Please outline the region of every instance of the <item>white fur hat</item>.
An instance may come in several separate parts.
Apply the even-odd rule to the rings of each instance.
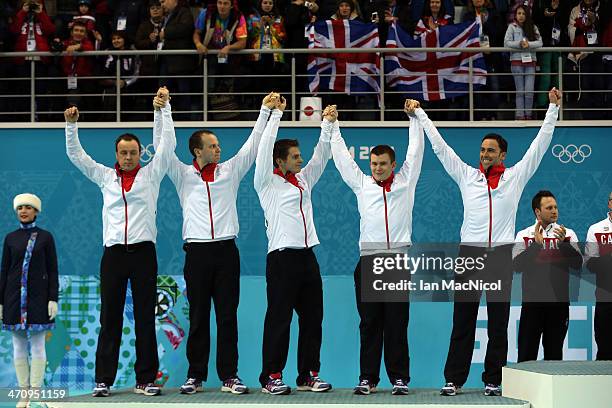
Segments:
[[[16,211],[18,206],[29,205],[33,207],[40,212],[42,211],[42,204],[40,198],[33,194],[29,193],[23,193],[15,196],[13,204],[14,210]]]

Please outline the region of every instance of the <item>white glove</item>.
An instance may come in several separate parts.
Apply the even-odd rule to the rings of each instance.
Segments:
[[[58,310],[58,303],[54,301],[49,301],[48,304],[48,311],[49,319],[52,320],[57,316]]]

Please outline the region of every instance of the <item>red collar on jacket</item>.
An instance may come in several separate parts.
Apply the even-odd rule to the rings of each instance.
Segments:
[[[279,168],[275,168],[273,172],[275,174],[281,177],[287,181],[300,189],[303,189],[299,184],[295,174],[291,173],[293,172],[287,171],[284,175],[282,172]]]
[[[378,180],[374,179],[377,184],[385,189],[386,192],[390,192],[391,190],[391,184],[393,183],[394,177],[394,173],[392,172],[390,176],[386,179],[381,181],[376,181]]]
[[[202,178],[203,181],[208,182],[213,182],[214,180],[215,170],[217,166],[217,163],[210,163],[206,164],[203,168],[200,168],[199,165],[195,159],[194,158],[193,163],[193,164],[196,169],[200,174]]]
[[[500,178],[503,174],[505,170],[505,166],[502,162],[500,164],[492,166],[486,172],[483,167],[480,163],[480,171],[485,175],[488,184],[492,189],[496,189],[498,185]]]
[[[133,170],[129,171],[125,171],[120,169],[119,165],[116,162],[115,169],[118,176],[121,177],[122,185],[123,189],[128,193],[131,189],[136,176],[141,167],[139,162]]]

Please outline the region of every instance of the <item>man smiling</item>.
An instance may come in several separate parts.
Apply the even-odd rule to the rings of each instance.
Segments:
[[[488,280],[502,279],[502,291],[487,291],[488,340],[482,379],[485,384],[484,395],[491,396],[501,395],[502,368],[506,363],[508,343],[507,334],[510,307],[509,303],[512,279],[512,249],[515,236],[516,213],[521,195],[525,186],[536,171],[551,142],[558,114],[561,92],[554,88],[549,93],[549,107],[543,125],[524,156],[515,166],[508,168],[504,166],[508,145],[503,136],[493,133],[486,135],[482,140],[480,150],[480,165],[478,170],[463,162],[450,146],[448,146],[424,111],[418,107],[414,112],[432,144],[433,150],[450,176],[458,185],[463,199],[464,217],[461,233],[460,257],[471,258],[486,257],[485,268],[480,272]],[[452,334],[444,373],[447,382],[441,390],[442,395],[452,396],[457,394],[468,377],[475,341],[476,323],[481,291],[455,292]],[[466,281],[474,278],[476,270],[468,270],[456,279]]]

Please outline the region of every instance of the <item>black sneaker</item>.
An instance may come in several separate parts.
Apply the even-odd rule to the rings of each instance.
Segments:
[[[247,388],[239,377],[235,376],[225,380],[222,385],[221,390],[223,392],[229,392],[233,394],[244,394],[248,393],[248,386]]]
[[[361,380],[360,380],[359,384],[355,387],[354,388],[354,394],[359,395],[368,395],[371,393],[375,393],[377,384],[372,384],[369,380],[365,379]]]
[[[262,389],[262,392],[273,395],[286,395],[291,393],[291,388],[285,384],[282,380],[281,373],[274,373],[269,376],[267,381],[265,385]]]
[[[194,393],[199,392],[203,391],[202,384],[202,382],[197,380],[194,378],[188,378],[182,386],[181,384],[180,390],[179,388],[181,394],[196,394]]]
[[[454,383],[451,382],[447,383],[442,387],[440,391],[440,395],[447,396],[454,396],[460,393],[461,393],[461,386],[456,386]]]
[[[485,385],[484,394],[486,396],[501,396],[502,394],[501,386],[499,385],[491,384],[487,384]]]
[[[110,387],[105,383],[96,383],[96,384],[92,392],[92,396],[95,397],[106,397],[110,395]]]
[[[396,379],[393,384],[392,393],[392,395],[408,395],[409,391],[408,387],[407,382],[401,379]]]
[[[138,394],[142,394],[148,396],[156,396],[161,394],[161,388],[153,383],[139,383],[141,384],[136,384],[136,385],[133,390],[134,393]]]

